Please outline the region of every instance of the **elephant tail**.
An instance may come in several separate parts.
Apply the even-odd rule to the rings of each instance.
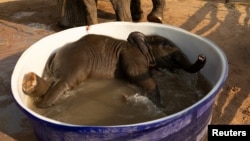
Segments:
[[[184,67],[183,70],[190,73],[195,73],[201,70],[204,66],[206,62],[206,57],[204,55],[200,54],[197,59],[195,63],[189,66]]]

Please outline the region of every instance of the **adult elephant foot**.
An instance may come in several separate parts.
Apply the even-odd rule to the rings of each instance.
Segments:
[[[151,22],[162,23],[163,23],[163,13],[165,5],[165,0],[152,0],[153,6],[153,8],[149,15],[147,16],[147,20]]]

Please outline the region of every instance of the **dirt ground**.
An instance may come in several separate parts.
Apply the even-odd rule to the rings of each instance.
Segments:
[[[216,43],[225,53],[227,57],[229,65],[229,73],[228,78],[222,90],[217,96],[213,111],[212,124],[250,124],[250,74],[249,76],[250,68],[250,0],[233,0],[229,3],[225,5],[224,0],[166,0],[166,7],[164,13],[164,24],[170,24],[184,29],[191,32],[205,37]],[[56,26],[59,16],[57,9],[56,0],[0,0],[0,112],[0,140],[14,140],[27,141],[27,137],[32,141],[36,140],[26,117],[16,106],[11,96],[10,81],[12,72],[16,62],[24,50],[41,38],[61,30]],[[115,21],[115,16],[111,4],[108,0],[99,0],[98,5],[98,12],[99,22]],[[140,22],[146,22],[146,16],[150,11],[152,7],[151,0],[142,0],[142,8],[144,13],[144,17]]]

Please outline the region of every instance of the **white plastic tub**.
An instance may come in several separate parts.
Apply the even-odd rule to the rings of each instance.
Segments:
[[[186,140],[190,141],[199,140],[205,135],[207,126],[211,120],[211,115],[215,97],[223,85],[228,75],[228,66],[226,57],[220,48],[212,42],[202,37],[198,36],[179,28],[173,26],[151,23],[110,22],[112,23],[106,23],[94,25],[88,27],[79,27],[70,29],[53,34],[42,39],[34,44],[24,52],[18,61],[13,72],[11,85],[14,98],[17,104],[20,108],[29,118],[39,141],[65,141],[106,140],[127,140],[131,140],[152,141],[156,140],[173,141],[181,141]],[[209,93],[203,98],[194,104],[174,114],[158,119],[146,122],[128,125],[106,126],[95,126],[75,125],[64,123],[49,119],[34,112],[26,106],[27,100],[27,96],[22,92],[21,85],[24,74],[31,71],[41,75],[46,62],[51,53],[65,44],[69,42],[75,41],[85,35],[91,33],[107,35],[120,39],[126,39],[128,34],[133,31],[139,31],[145,34],[157,34],[168,38],[177,44],[193,63],[196,60],[197,54],[205,54],[207,58],[207,62],[205,66],[201,71],[205,78],[210,81],[213,87]]]

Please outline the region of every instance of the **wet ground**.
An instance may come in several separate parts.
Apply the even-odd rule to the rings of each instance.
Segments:
[[[224,4],[224,0],[166,0],[166,8],[164,12],[164,24],[169,24],[177,26],[199,35],[203,36],[215,42],[225,53],[228,59],[230,69],[228,78],[226,83],[222,90],[218,95],[214,108],[212,124],[250,124],[250,96],[249,89],[250,79],[249,75],[250,69],[250,47],[250,0],[233,0],[228,4]],[[8,141],[12,140],[25,141],[29,140],[36,141],[35,137],[26,117],[16,106],[11,95],[10,82],[12,72],[16,62],[24,50],[41,38],[61,30],[57,26],[58,16],[56,0],[1,0],[0,3],[0,112],[0,140]],[[115,16],[109,0],[99,0],[98,9],[99,22],[115,21]],[[140,21],[146,21],[146,16],[151,10],[151,0],[144,0],[143,4],[144,18]]]

